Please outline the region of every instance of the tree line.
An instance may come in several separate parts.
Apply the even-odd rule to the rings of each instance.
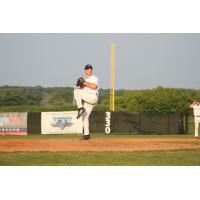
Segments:
[[[138,114],[139,113],[186,113],[190,111],[189,106],[191,102],[195,99],[200,99],[200,90],[190,89],[170,88],[158,87],[153,89],[139,90],[116,90],[115,93],[116,94],[115,101],[116,111],[124,111]],[[0,89],[0,111],[3,110],[5,111],[5,107],[9,108],[9,112],[12,105],[19,108],[24,106],[25,111],[30,111],[34,105],[34,111],[40,108],[45,108],[45,110],[49,110],[47,108],[55,110],[64,109],[66,105],[70,108],[74,109],[73,102],[73,87],[57,87],[45,88],[40,86],[32,87],[1,86]],[[109,89],[99,89],[100,96],[100,100],[99,105],[94,109],[104,111],[109,109]]]

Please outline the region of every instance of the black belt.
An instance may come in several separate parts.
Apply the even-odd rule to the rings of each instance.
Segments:
[[[196,117],[200,117],[200,116],[196,116]]]

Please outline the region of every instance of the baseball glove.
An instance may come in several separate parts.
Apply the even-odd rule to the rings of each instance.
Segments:
[[[86,81],[81,77],[77,80],[76,86],[78,86],[82,88],[83,87],[84,87],[83,83]]]

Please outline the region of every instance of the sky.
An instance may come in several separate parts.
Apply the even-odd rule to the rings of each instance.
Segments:
[[[109,89],[110,85],[111,47],[111,43],[116,43],[116,64],[115,83],[116,89],[128,89],[133,90],[154,88],[160,86],[174,88],[185,88],[200,89],[200,34],[177,34],[153,34],[147,33],[141,34],[137,33],[121,34],[104,33],[99,34],[95,33],[87,34],[76,33],[76,34],[69,33],[63,34],[58,33],[50,34],[43,33],[33,34],[28,33],[20,34],[14,33],[10,34],[2,33],[0,36],[0,67],[1,71],[0,86],[6,85],[19,86],[30,86],[57,87],[73,87],[78,77],[84,76],[84,67],[87,63],[93,65],[94,73],[99,79],[99,88]]]

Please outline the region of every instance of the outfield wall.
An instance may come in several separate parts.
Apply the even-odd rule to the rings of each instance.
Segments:
[[[133,114],[122,112],[113,112],[115,113],[111,113],[110,120],[110,125],[111,133],[115,134],[118,133],[141,134],[152,134],[150,133],[157,134],[184,134],[186,133],[184,120],[184,116],[180,114],[172,113],[174,114]],[[93,132],[100,133],[105,132],[106,118],[105,120],[106,116],[105,112],[92,112],[90,119],[90,130]]]
[[[107,112],[97,112],[93,111],[90,117],[90,128],[91,132],[95,133],[118,134],[116,133],[129,134],[186,134],[187,130],[186,131],[185,125],[184,116],[179,114],[142,114],[136,115],[128,113],[122,112],[113,112],[115,113]],[[76,120],[76,111],[70,111],[68,112],[30,112],[24,116],[24,122],[28,124],[23,127],[27,130],[26,134],[32,134],[30,135],[39,134],[59,134],[78,133],[82,133],[82,119]],[[9,112],[7,115],[0,113],[0,122],[2,122],[0,128],[0,134],[2,134],[2,130],[6,131],[3,126],[3,121],[5,116],[9,116]],[[11,116],[16,116],[16,113],[12,113]]]
[[[41,112],[29,112],[28,115],[27,122],[27,126],[28,134],[41,134]]]

